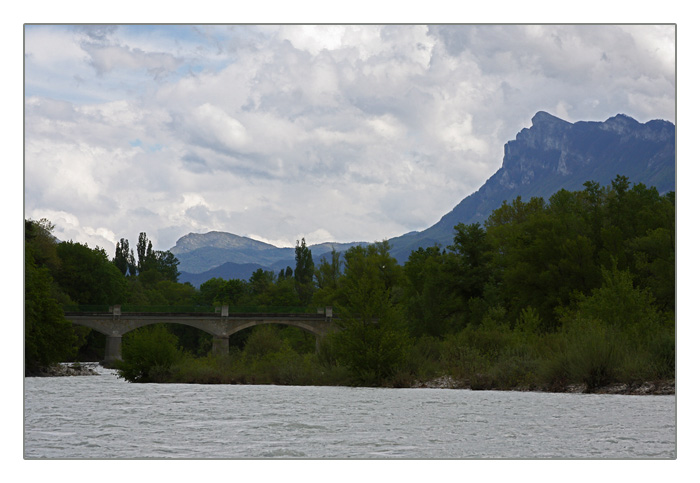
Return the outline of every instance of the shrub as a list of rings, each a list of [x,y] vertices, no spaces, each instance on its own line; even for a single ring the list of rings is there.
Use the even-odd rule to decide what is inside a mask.
[[[673,331],[660,331],[655,338],[652,339],[649,348],[652,363],[658,378],[675,378],[675,372],[676,346],[675,335]]]
[[[373,386],[379,386],[405,369],[410,341],[406,331],[396,326],[389,320],[381,320],[376,323],[354,320],[350,321],[346,320],[344,329],[330,335],[335,354],[340,365],[345,365],[354,376],[356,385]]]
[[[283,342],[274,326],[262,325],[263,326],[256,327],[248,338],[244,350],[247,355],[254,357],[260,357],[270,353],[279,351],[282,348]]]
[[[415,341],[408,349],[408,354],[406,366],[403,372],[421,380],[429,379],[438,375],[440,371],[441,352],[442,344],[437,338],[429,336],[423,336]],[[403,377],[407,377],[404,373]]]
[[[481,352],[473,346],[470,337],[472,330],[466,329],[457,334],[449,336],[443,343],[442,358],[442,362],[450,374],[458,378],[473,378],[474,375],[485,370],[487,366],[486,361]]]
[[[554,377],[554,382],[584,382],[588,391],[606,385],[619,379],[624,361],[624,351],[625,341],[618,332],[606,326],[598,320],[578,317],[572,320],[567,321],[564,334],[565,342],[563,347],[564,351],[556,356],[550,369],[555,371],[549,375]]]
[[[537,386],[540,365],[540,361],[533,357],[529,348],[524,347],[508,351],[502,355],[498,361],[493,365],[489,372],[493,380],[493,386],[502,389],[512,389],[518,387],[527,389],[531,389]]]
[[[129,333],[125,336],[122,351],[122,361],[117,362],[116,367],[120,377],[130,382],[162,382],[166,380],[172,366],[182,358],[182,354],[177,345],[177,337],[171,333],[161,324],[141,328]]]

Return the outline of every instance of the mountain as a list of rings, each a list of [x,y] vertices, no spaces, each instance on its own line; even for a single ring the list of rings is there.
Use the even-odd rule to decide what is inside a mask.
[[[226,280],[235,279],[248,280],[253,273],[260,268],[262,268],[260,264],[254,263],[238,264],[230,262],[226,262],[216,267],[201,273],[197,273],[181,272],[179,279],[181,283],[188,282],[197,288],[203,283],[213,278],[222,278]]]
[[[544,112],[538,112],[532,119],[532,127],[521,130],[516,137],[505,145],[502,167],[476,192],[467,197],[435,224],[424,231],[410,233],[388,240],[393,247],[392,254],[400,263],[405,262],[412,251],[418,248],[438,244],[444,247],[452,243],[455,225],[461,222],[467,224],[485,221],[493,210],[499,208],[504,200],[509,202],[519,195],[526,201],[536,195],[546,200],[559,189],[582,190],[584,182],[591,180],[606,186],[619,174],[628,177],[631,184],[642,183],[648,186],[655,186],[660,193],[675,190],[675,126],[667,121],[655,120],[642,124],[622,113],[603,122],[568,122]]]
[[[295,267],[295,248],[288,247],[282,248],[246,237],[224,232],[213,231],[202,234],[191,233],[180,238],[170,250],[179,260],[180,282],[188,282],[196,286],[209,279],[219,277],[227,279],[235,278],[247,280],[258,269],[271,270],[277,273],[288,266]],[[330,260],[330,252],[334,249],[340,253],[355,245],[368,245],[364,242],[346,243],[328,242],[309,246],[314,260],[319,261],[324,255]]]
[[[603,122],[582,121],[571,123],[544,112],[538,112],[532,119],[532,126],[521,130],[514,139],[505,144],[502,166],[479,190],[468,196],[434,225],[420,232],[412,232],[388,240],[392,247],[391,254],[401,263],[405,262],[412,251],[420,247],[438,245],[445,247],[452,243],[455,224],[484,222],[493,210],[519,196],[525,201],[534,196],[548,198],[560,189],[581,190],[584,182],[591,180],[607,187],[617,174],[627,176],[632,184],[639,183],[656,187],[661,194],[675,189],[675,125],[669,121],[655,120],[642,124],[628,116],[619,114]],[[189,281],[198,286],[206,275],[246,279],[258,268],[276,271],[295,265],[294,248],[279,248],[269,244],[224,232],[210,232],[203,234],[189,234],[179,239],[171,251],[180,260],[181,282]],[[328,243],[310,246],[314,260],[318,261],[333,248],[340,253],[363,242],[338,244]]]

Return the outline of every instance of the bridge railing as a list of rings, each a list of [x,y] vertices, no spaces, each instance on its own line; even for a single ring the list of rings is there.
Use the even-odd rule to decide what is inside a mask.
[[[64,312],[92,312],[96,313],[103,312],[107,313],[111,311],[109,305],[63,305]]]
[[[291,306],[235,306],[229,305],[228,310],[229,314],[242,313],[301,313],[313,313],[317,310],[312,310],[307,307]]]
[[[125,304],[121,306],[121,313],[199,313],[216,313],[216,307],[212,306],[198,306],[194,305],[188,306],[149,305],[139,305]]]
[[[145,305],[121,304],[121,314],[131,313],[221,313],[221,307],[213,306],[199,306],[195,305],[187,306]],[[266,314],[283,313],[312,313],[317,312],[308,307],[290,306],[236,306],[228,305],[228,314],[255,313]],[[106,305],[63,305],[64,312],[79,313],[113,313],[112,306]]]

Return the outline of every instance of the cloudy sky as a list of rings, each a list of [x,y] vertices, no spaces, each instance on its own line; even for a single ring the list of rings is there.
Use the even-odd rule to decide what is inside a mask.
[[[429,227],[480,186],[502,165],[503,145],[525,127],[541,109],[569,121],[606,119],[622,112],[642,122],[657,118],[675,121],[675,27],[659,25],[504,25],[280,25],[129,25],[102,26],[26,25],[24,29],[24,209],[26,218],[52,220],[57,237],[103,247],[113,256],[115,243],[123,237],[135,244],[139,232],[146,231],[156,249],[168,249],[189,232],[225,231],[288,247],[304,236],[309,243],[329,241],[376,241]]]

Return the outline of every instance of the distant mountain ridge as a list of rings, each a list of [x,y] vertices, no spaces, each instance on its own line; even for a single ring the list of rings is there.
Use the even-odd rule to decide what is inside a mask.
[[[655,187],[662,193],[675,190],[675,127],[673,123],[661,120],[653,120],[643,124],[624,114],[619,114],[603,122],[580,121],[573,124],[540,110],[532,119],[532,127],[520,130],[515,139],[505,143],[502,167],[482,185],[479,190],[468,196],[434,225],[420,232],[415,231],[388,240],[392,247],[391,254],[401,263],[405,262],[412,251],[420,247],[438,245],[445,247],[452,243],[455,224],[483,223],[494,209],[520,196],[525,200],[537,195],[547,199],[559,189],[581,190],[584,182],[591,180],[607,187],[617,174],[627,176],[632,184],[640,182]],[[294,248],[281,248],[262,242],[224,232],[211,232],[203,234],[189,234],[179,239],[171,251],[180,259],[181,282],[199,280],[212,270],[224,278],[249,278],[255,267],[278,271],[289,265],[294,267]],[[341,252],[354,245],[367,243],[327,243],[310,246],[315,261],[329,253],[332,247]]]
[[[289,266],[295,267],[295,248],[291,247],[280,248],[273,245],[246,237],[224,232],[213,231],[204,234],[191,233],[180,238],[170,250],[179,260],[180,282],[189,282],[196,286],[211,278],[220,277],[226,279],[234,278],[247,279],[259,268],[277,272]],[[340,253],[355,245],[368,245],[364,242],[342,243],[327,242],[308,246],[315,261],[319,261],[324,256],[330,257],[330,252],[334,249]]]

